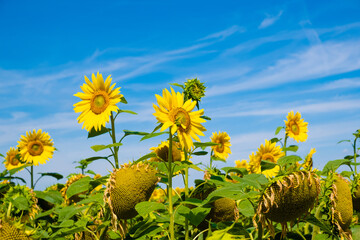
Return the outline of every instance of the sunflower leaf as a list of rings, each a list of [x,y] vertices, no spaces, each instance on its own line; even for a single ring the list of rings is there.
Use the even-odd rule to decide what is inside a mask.
[[[153,153],[149,153],[141,157],[134,162],[134,164],[136,164],[144,160],[151,158],[157,157],[156,153],[152,152]]]
[[[85,177],[76,181],[70,185],[66,192],[67,198],[70,198],[75,195],[80,193],[85,192],[89,190],[91,185],[90,184],[91,178],[89,177]]]
[[[64,176],[58,173],[50,172],[48,173],[39,173],[42,177],[45,176],[50,176],[56,178],[58,180],[62,179],[63,177]]]
[[[150,133],[144,132],[135,131],[127,130],[123,130],[123,131],[127,137],[128,134],[129,135],[139,135],[143,136],[148,134]]]
[[[291,145],[283,149],[283,151],[289,151],[296,152],[298,150],[298,146],[296,145]]]
[[[342,140],[337,143],[338,144],[339,144],[343,142],[352,142],[349,140]]]
[[[171,83],[170,85],[176,86],[182,88],[184,91],[185,87],[183,85],[176,83]]]
[[[0,180],[4,180],[17,179],[21,181],[26,184],[26,182],[23,178],[19,177],[12,176],[8,176],[6,177],[0,177]]]
[[[196,151],[198,152],[193,152],[192,155],[203,156],[201,155],[206,155],[209,153],[206,151]]]
[[[0,153],[0,156],[4,158],[6,157],[4,155]]]
[[[350,166],[351,162],[351,160],[345,159],[340,159],[336,160],[330,161],[324,166],[322,173],[322,175],[326,175],[331,171],[335,171],[342,165],[346,165]]]
[[[163,134],[167,134],[170,132],[162,132],[158,133],[150,133],[141,138],[140,141],[141,141],[155,137],[156,137]]]
[[[275,135],[276,135],[285,127],[282,126],[280,126],[276,128]]]
[[[115,144],[103,145],[94,145],[90,147],[96,152],[109,148],[113,147],[117,147],[122,145],[122,143],[113,143]]]
[[[29,210],[29,203],[25,196],[19,195],[21,196],[19,196],[14,199],[10,199],[10,200],[15,207],[20,210]]]
[[[21,166],[20,167],[9,170],[9,174],[12,175],[21,170],[29,166],[32,166],[29,164],[25,164]]]
[[[194,146],[197,147],[205,147],[214,146],[218,145],[218,143],[208,142],[194,142]]]
[[[111,129],[104,127],[103,125],[100,130],[96,131],[95,128],[92,128],[90,132],[88,134],[88,138],[96,137],[97,136],[101,135],[110,131]]]
[[[203,115],[199,117],[202,118],[206,120],[210,120],[208,121],[212,120],[210,117]]]
[[[118,113],[124,113],[122,112],[132,114],[135,115],[139,114],[130,110],[120,110],[119,108]]]
[[[164,205],[164,204],[156,202],[141,202],[137,204],[136,204],[135,208],[138,213],[143,217],[144,217],[148,214],[154,211],[160,210],[164,210],[166,209]]]
[[[277,162],[277,164],[281,166],[286,166],[284,165],[290,164],[301,161],[302,159],[301,157],[294,155],[290,155],[288,156],[284,156],[280,158]]]
[[[255,215],[254,208],[252,204],[248,199],[245,199],[239,202],[241,203],[238,204],[238,208],[240,213],[247,217],[251,217]]]
[[[128,103],[124,96],[122,98],[121,96],[120,102],[126,104]]]
[[[226,160],[215,156],[211,156],[211,159],[214,161],[219,161],[226,162]]]

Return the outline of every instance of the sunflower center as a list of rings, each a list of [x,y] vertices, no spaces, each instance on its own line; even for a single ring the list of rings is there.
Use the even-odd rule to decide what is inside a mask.
[[[37,141],[33,141],[28,144],[28,150],[30,154],[30,155],[34,156],[38,156],[42,154],[44,150],[43,145],[40,141],[36,140]]]
[[[19,164],[19,160],[17,156],[15,155],[11,156],[10,155],[9,162],[10,164],[14,166],[17,166]]]
[[[186,131],[190,126],[191,122],[190,117],[187,111],[182,108],[177,108],[174,113],[173,116],[174,116],[174,120],[179,129]]]
[[[215,142],[219,144],[216,146],[216,151],[220,153],[223,153],[224,151],[225,146],[224,146],[223,142],[222,142],[218,140]]]
[[[266,153],[262,155],[261,160],[272,161],[270,162],[275,162],[274,156],[270,153]]]
[[[109,104],[109,98],[108,94],[104,91],[99,91],[94,94],[91,100],[91,110],[96,114],[100,114],[105,111]]]
[[[299,133],[299,129],[298,125],[294,122],[290,125],[291,127],[291,131],[296,135],[300,134]]]

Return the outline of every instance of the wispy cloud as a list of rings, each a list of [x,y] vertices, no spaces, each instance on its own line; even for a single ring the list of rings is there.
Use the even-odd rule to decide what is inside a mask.
[[[359,88],[360,86],[360,78],[358,77],[354,78],[346,78],[333,81],[320,85],[313,87],[313,88],[303,92],[314,92],[327,91],[343,89],[354,88]]]
[[[205,37],[198,40],[198,41],[202,41],[212,39],[218,39],[223,40],[232,35],[236,33],[242,33],[246,31],[247,30],[243,27],[241,27],[239,26],[235,25],[231,27],[222,31],[211,34]]]
[[[278,21],[281,16],[283,13],[283,11],[281,11],[275,16],[267,16],[260,24],[258,28],[261,29],[267,28],[268,27],[272,25],[277,21]]]
[[[349,40],[351,41],[333,42],[326,42],[320,45],[311,46],[300,51],[290,54],[286,57],[280,59],[273,65],[260,72],[246,78],[246,80],[241,79],[226,85],[217,85],[210,88],[207,93],[208,96],[213,96],[248,90],[251,89],[263,89],[277,86],[284,83],[303,81],[307,81],[315,78],[319,78],[347,72],[356,70],[360,68],[360,55],[359,40]]]

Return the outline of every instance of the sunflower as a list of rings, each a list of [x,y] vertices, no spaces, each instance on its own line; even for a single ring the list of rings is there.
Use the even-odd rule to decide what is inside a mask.
[[[20,162],[20,154],[19,150],[12,147],[11,147],[9,151],[7,153],[5,158],[5,162],[4,163],[7,170],[9,170],[20,167],[24,164]]]
[[[239,161],[241,160],[236,160],[235,163],[235,167],[238,168],[243,168],[247,169],[248,168],[248,164],[247,160],[243,160]]]
[[[219,158],[224,159],[228,158],[229,154],[231,154],[230,146],[231,146],[230,142],[230,138],[228,134],[225,132],[221,132],[217,133],[215,132],[210,138],[212,143],[216,143],[219,144],[211,147],[213,151],[215,156]]]
[[[308,130],[307,127],[308,123],[303,121],[305,119],[301,119],[301,115],[298,111],[294,116],[294,111],[290,111],[287,117],[287,122],[285,119],[284,121],[286,126],[285,130],[287,135],[288,136],[292,138],[298,142],[300,141],[302,142],[306,141],[308,135],[307,134]]]
[[[271,143],[271,141],[265,140],[265,145],[261,144],[260,147],[256,153],[259,157],[261,162],[263,160],[275,163],[277,163],[278,159],[284,156],[285,156],[285,154],[282,150],[280,146],[276,146],[276,143]],[[268,177],[272,177],[276,175],[279,170],[279,169],[278,165],[273,168],[268,170],[262,171],[263,174]]]
[[[163,96],[155,95],[157,99],[158,106],[153,104],[155,111],[153,114],[159,122],[163,124],[160,131],[163,131],[171,126],[171,134],[177,133],[180,143],[185,149],[190,149],[193,145],[193,140],[200,141],[198,135],[204,136],[203,131],[207,130],[200,124],[207,121],[200,117],[205,113],[203,109],[197,111],[193,111],[194,107],[196,106],[196,102],[191,100],[191,99],[184,102],[184,94],[179,92],[175,93],[175,92],[171,87],[171,93],[166,89],[163,90]]]
[[[44,132],[40,129],[38,131],[34,130],[32,131],[26,132],[26,136],[22,135],[18,144],[18,148],[20,149],[21,159],[26,162],[34,165],[45,164],[48,159],[52,158],[55,149],[53,146],[53,142],[48,133]]]
[[[316,149],[314,148],[312,148],[309,153],[306,157],[304,162],[303,164],[303,168],[309,170],[311,170],[313,166],[313,163],[312,156],[315,152],[316,154]]]
[[[152,147],[149,149],[157,155],[158,156],[150,160],[154,161],[163,161],[168,162],[169,145],[169,141],[163,142],[165,141],[161,141],[161,143],[156,147]],[[185,161],[185,155],[181,148],[180,144],[176,142],[173,142],[172,153],[172,160],[173,162],[178,161]]]
[[[119,109],[116,104],[120,102],[123,96],[120,92],[120,87],[114,89],[115,84],[111,85],[112,80],[111,75],[107,76],[105,83],[102,75],[98,72],[96,76],[92,73],[92,83],[85,75],[85,82],[81,88],[84,92],[79,92],[73,95],[78,97],[82,100],[74,105],[74,110],[76,113],[81,112],[81,113],[77,119],[79,123],[83,123],[82,127],[89,131],[93,128],[97,131],[101,129],[102,125],[104,128],[107,121],[108,123],[112,111],[116,111]]]

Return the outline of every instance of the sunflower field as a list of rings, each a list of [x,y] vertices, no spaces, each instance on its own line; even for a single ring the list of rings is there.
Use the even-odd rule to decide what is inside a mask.
[[[100,144],[90,147],[100,155],[80,160],[77,167],[82,173],[68,175],[66,184],[59,183],[49,186],[43,191],[36,190],[35,186],[42,177],[52,177],[59,180],[64,177],[57,172],[41,173],[39,179],[34,179],[34,168],[40,164],[46,164],[56,153],[56,145],[49,134],[41,129],[29,130],[20,137],[17,145],[10,148],[7,153],[1,154],[6,170],[0,173],[0,240],[47,239],[83,239],[102,240],[106,239],[139,240],[216,240],[245,239],[249,240],[278,239],[311,240],[360,239],[360,173],[357,172],[360,130],[355,130],[349,140],[343,140],[340,144],[351,144],[353,152],[342,159],[327,162],[323,169],[313,168],[313,155],[317,152],[313,147],[305,158],[296,155],[299,145],[290,145],[287,141],[304,142],[308,139],[308,125],[299,112],[291,111],[274,131],[273,138],[264,140],[249,156],[248,160],[236,161],[235,166],[218,169],[214,161],[225,161],[231,153],[231,138],[227,132],[213,132],[208,142],[201,142],[199,137],[206,131],[206,122],[211,121],[201,107],[201,100],[206,94],[206,85],[197,78],[187,80],[183,85],[176,83],[155,96],[157,101],[153,103],[153,116],[157,126],[150,132],[123,130],[122,137],[116,136],[115,121],[118,116],[137,113],[121,108],[128,102],[109,75],[105,80],[101,73],[91,75],[91,80],[86,76],[80,92],[73,95],[80,99],[74,106],[74,111],[79,114],[77,120],[88,133],[88,139],[108,134],[110,144]],[[119,164],[119,149],[127,150],[121,141],[132,134],[143,141],[160,136],[163,140],[149,149],[149,153],[136,160]],[[113,171],[103,176],[87,168],[95,161],[103,161],[112,166]],[[202,178],[189,183],[189,170],[198,171]],[[21,170],[29,173],[32,182],[28,183],[16,174]],[[173,179],[177,176],[183,180],[184,188],[175,187]],[[207,156],[208,162],[194,165],[195,158]],[[110,151],[111,155],[105,155],[103,150]]]

